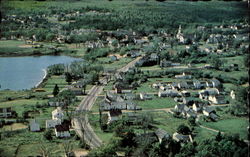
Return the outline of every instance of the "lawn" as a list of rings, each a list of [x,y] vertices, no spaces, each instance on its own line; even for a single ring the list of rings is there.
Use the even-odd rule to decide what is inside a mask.
[[[46,103],[48,101],[46,100],[30,99],[17,99],[17,100],[2,102],[0,102],[0,107],[12,107],[12,110],[15,110],[18,114],[19,117],[21,117],[23,112],[27,110],[31,110],[36,109],[36,105],[37,103],[42,104]]]
[[[217,134],[218,133],[204,128],[196,127],[195,128],[194,132],[197,132],[196,136],[194,138],[195,141],[201,141],[205,139],[212,138],[210,137],[215,137]]]
[[[64,149],[62,143],[63,143],[69,140],[67,139],[56,139],[54,136],[52,141],[48,141],[43,138],[43,132],[29,132],[29,131],[25,129],[14,133],[8,133],[10,137],[4,136],[0,142],[1,147],[2,151],[0,155],[3,156],[9,157],[10,156],[24,157],[31,156],[36,156],[41,155],[41,148],[42,146],[46,147],[51,154],[51,156],[64,156]],[[77,143],[78,145],[78,141],[72,141],[73,137],[69,139],[71,140],[70,145],[72,145],[73,150],[74,149],[78,148]],[[6,131],[5,134],[7,134],[7,133]]]
[[[155,96],[152,100],[146,100],[142,101],[138,100],[133,101],[140,107],[142,107],[143,111],[145,108],[145,110],[154,109],[169,108],[173,108],[177,103],[172,99],[174,98],[165,97],[167,98],[160,98]]]
[[[24,54],[32,54],[32,49],[30,48],[23,47],[21,46],[25,44],[25,42],[24,41],[10,40],[6,40],[2,41],[1,39],[0,44],[0,55],[6,56],[7,55],[14,55],[18,53],[21,54],[21,53]]]
[[[57,84],[59,88],[60,91],[62,89],[67,85],[69,84],[66,82],[64,77],[60,76],[52,76],[48,78],[48,79],[44,84],[43,88],[48,92],[52,93],[55,86]]]
[[[153,83],[162,82],[177,81],[181,81],[179,80],[178,80],[170,78],[165,77],[163,78],[149,78],[147,82],[140,84],[140,88],[139,86],[135,91],[137,93],[145,92],[146,93],[154,93],[158,92],[158,89],[155,89],[151,87]]]
[[[186,124],[187,126],[187,120],[173,117],[174,116],[170,113],[167,113],[163,111],[159,112],[155,112],[154,115],[154,119],[158,124],[155,125],[159,128],[161,128],[165,130],[172,135],[177,130],[178,126],[182,124]]]
[[[112,62],[112,63],[107,64],[103,64],[101,65],[105,68],[103,69],[115,69],[115,70],[123,67],[133,60],[134,59],[130,58],[124,57],[125,58],[121,58],[117,61]]]
[[[248,133],[247,128],[249,125],[249,120],[247,118],[231,117],[231,118],[219,120],[218,122],[207,122],[203,123],[204,126],[212,128],[228,134],[239,134],[241,138],[246,139],[247,139],[247,135]]]
[[[102,131],[100,127],[99,118],[99,114],[89,114],[89,120],[90,124],[94,131],[97,135],[104,143],[108,143],[111,138],[113,135],[113,133],[107,133]]]

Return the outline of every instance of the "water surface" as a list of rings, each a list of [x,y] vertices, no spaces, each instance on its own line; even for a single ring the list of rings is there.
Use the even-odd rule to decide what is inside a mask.
[[[36,86],[43,78],[45,74],[44,68],[45,69],[50,65],[61,63],[68,64],[76,60],[81,60],[76,58],[65,56],[40,56],[36,57],[32,56],[27,56],[25,57],[0,57],[0,83],[1,87],[0,90],[7,89],[16,90],[29,89]]]

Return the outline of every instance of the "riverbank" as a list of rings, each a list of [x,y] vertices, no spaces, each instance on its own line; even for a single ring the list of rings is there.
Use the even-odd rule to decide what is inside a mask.
[[[44,71],[44,75],[42,79],[42,80],[35,85],[35,88],[41,88],[42,84],[48,79],[48,74],[46,69],[42,69],[43,73]]]

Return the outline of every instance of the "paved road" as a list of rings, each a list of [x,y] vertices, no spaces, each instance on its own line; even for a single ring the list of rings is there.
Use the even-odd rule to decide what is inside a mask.
[[[77,134],[82,138],[84,137],[85,142],[90,145],[91,149],[92,148],[100,147],[102,143],[101,139],[97,136],[91,127],[88,119],[87,113],[92,107],[97,98],[97,97],[102,91],[104,87],[105,86],[101,86],[95,85],[89,90],[88,94],[85,99],[83,99],[79,105],[76,110],[77,116],[73,120],[74,125],[74,129],[75,129]],[[134,66],[136,62],[140,60],[143,57],[139,57],[132,61],[122,68],[117,70],[117,72],[124,72],[128,70],[129,68]],[[104,78],[100,80],[101,85],[102,84],[106,84],[107,83],[106,78]]]

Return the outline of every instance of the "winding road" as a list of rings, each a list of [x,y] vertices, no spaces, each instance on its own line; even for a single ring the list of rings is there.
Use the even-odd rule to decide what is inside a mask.
[[[91,88],[88,93],[86,97],[80,103],[76,110],[76,114],[79,115],[74,117],[76,118],[73,118],[73,126],[76,132],[80,137],[80,138],[84,139],[87,144],[92,148],[100,147],[102,145],[102,141],[101,140],[95,133],[91,127],[91,126],[89,123],[88,117],[87,113],[89,112],[97,98],[97,96],[101,93],[103,89],[105,84],[107,83],[106,78],[104,78],[100,80],[100,83],[104,85],[97,85],[96,85]],[[129,63],[125,66],[120,69],[117,70],[117,72],[126,72],[129,68],[134,66],[136,62],[140,60],[143,57],[137,57],[137,58]]]

